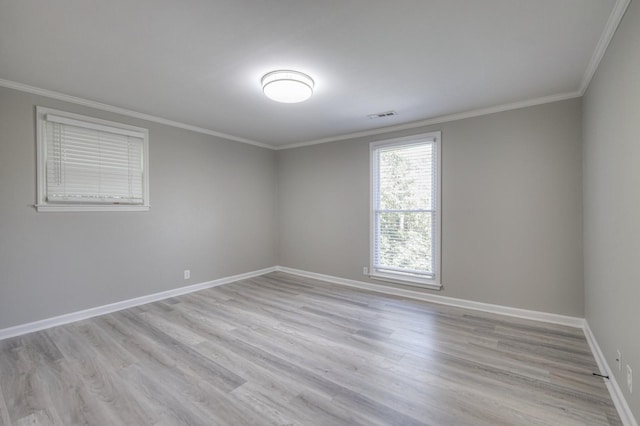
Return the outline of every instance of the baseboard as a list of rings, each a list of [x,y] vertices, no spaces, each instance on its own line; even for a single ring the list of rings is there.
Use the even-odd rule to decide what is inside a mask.
[[[636,421],[616,380],[610,369],[602,352],[586,320],[582,318],[561,315],[497,305],[423,293],[410,290],[392,287],[305,271],[281,266],[274,268],[279,271],[305,277],[382,293],[411,298],[441,304],[492,313],[562,325],[583,329],[588,343],[601,373],[610,377],[605,382],[615,406],[625,426],[639,426]]]
[[[161,292],[58,316],[0,330],[0,340],[86,319],[153,302],[266,274],[277,271],[347,286],[446,305],[503,315],[574,327],[583,329],[588,343],[601,373],[610,377],[605,382],[617,410],[625,426],[638,426],[622,392],[586,320],[581,318],[522,309],[430,294],[410,290],[343,278],[280,266],[267,268]]]
[[[491,304],[437,295],[406,289],[348,279],[280,266],[275,267],[279,271],[301,276],[349,286],[372,291],[426,301],[441,304],[508,316],[545,322],[579,328],[583,328],[584,322],[583,318],[568,316]]]
[[[605,383],[608,389],[615,406],[620,416],[622,421],[625,426],[638,426],[638,424],[634,417],[632,412],[626,401],[621,389],[618,384],[614,375],[610,368],[608,363],[596,340],[594,335],[589,326],[588,322],[585,319],[584,328],[584,332],[601,374],[609,376],[609,380],[605,379]]]
[[[276,267],[272,267],[263,269],[187,286],[135,298],[75,312],[33,322],[3,329],[0,329],[0,340],[25,334],[73,322],[86,319],[145,304],[193,292],[226,284],[240,280],[255,277],[276,271]]]

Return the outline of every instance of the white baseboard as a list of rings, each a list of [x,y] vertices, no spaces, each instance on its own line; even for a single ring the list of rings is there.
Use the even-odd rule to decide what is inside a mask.
[[[480,311],[533,320],[579,328],[583,328],[584,322],[583,318],[568,316],[491,304],[425,293],[413,290],[393,287],[321,274],[285,267],[277,266],[276,270],[301,276],[373,291],[416,299],[430,302]]]
[[[280,266],[272,267],[183,287],[71,313],[8,328],[0,329],[0,340],[86,319],[161,300],[274,272],[279,271],[300,276],[372,291],[452,306],[515,317],[574,327],[583,329],[587,340],[601,373],[610,377],[605,382],[617,410],[625,426],[638,426],[622,392],[586,320],[581,318],[491,304],[424,293],[410,290],[332,276]]]
[[[209,288],[226,284],[240,280],[251,278],[276,271],[276,267],[272,267],[263,269],[196,284],[156,293],[97,307],[58,316],[12,327],[0,329],[0,340],[25,334],[65,324],[98,316],[129,308]]]
[[[561,315],[472,301],[424,293],[410,290],[332,276],[285,267],[277,266],[275,270],[283,272],[319,280],[358,288],[373,291],[416,299],[441,304],[486,312],[574,327],[583,329],[588,343],[600,370],[601,374],[609,376],[609,380],[604,380],[624,426],[639,426],[636,421],[604,357],[586,320],[582,318]]]
[[[622,421],[625,426],[638,426],[638,424],[634,417],[632,412],[626,401],[626,400],[607,362],[605,357],[598,344],[593,333],[590,328],[588,323],[585,319],[584,330],[585,336],[593,354],[601,374],[609,376],[609,380],[605,379],[605,383],[608,389],[613,401]]]

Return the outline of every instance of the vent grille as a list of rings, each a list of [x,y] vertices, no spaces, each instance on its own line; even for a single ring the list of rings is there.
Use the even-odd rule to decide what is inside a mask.
[[[389,111],[373,114],[368,115],[366,116],[370,119],[377,119],[389,117],[398,115],[399,114],[395,111],[391,110]]]

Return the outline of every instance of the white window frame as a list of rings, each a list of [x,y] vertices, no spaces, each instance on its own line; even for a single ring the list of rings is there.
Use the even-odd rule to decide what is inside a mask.
[[[370,143],[370,254],[369,277],[373,279],[389,282],[408,285],[437,290],[442,289],[441,278],[441,191],[441,132],[437,131],[400,138]],[[435,203],[435,219],[433,248],[434,270],[432,279],[427,279],[406,273],[385,271],[378,270],[375,264],[375,241],[377,229],[375,217],[378,186],[377,177],[378,173],[377,164],[376,150],[380,148],[416,144],[423,142],[432,142],[435,147],[435,165],[436,173],[434,186],[436,190]]]
[[[149,164],[148,129],[100,119],[44,107],[36,106],[37,168],[37,201],[35,206],[38,212],[86,212],[109,211],[146,211],[150,209],[149,198]],[[139,204],[96,204],[77,202],[54,203],[47,201],[47,175],[46,171],[47,159],[47,143],[46,120],[48,114],[67,120],[73,120],[81,122],[83,127],[94,128],[101,131],[106,128],[117,129],[123,132],[132,132],[143,135],[143,151],[142,156],[143,166],[143,202]]]

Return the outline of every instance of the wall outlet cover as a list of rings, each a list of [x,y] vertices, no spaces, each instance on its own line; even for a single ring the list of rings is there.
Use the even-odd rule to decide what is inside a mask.
[[[628,364],[627,367],[627,385],[630,393],[632,393],[632,370],[630,366]]]

